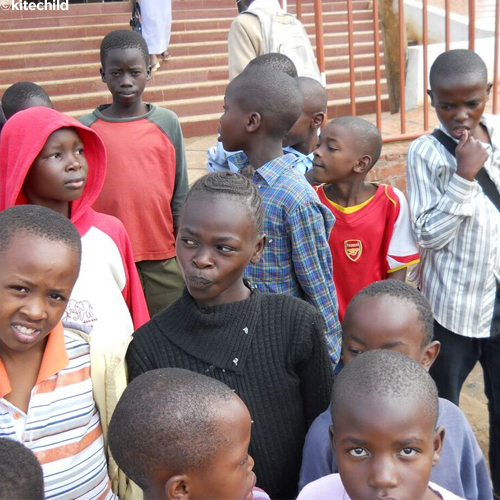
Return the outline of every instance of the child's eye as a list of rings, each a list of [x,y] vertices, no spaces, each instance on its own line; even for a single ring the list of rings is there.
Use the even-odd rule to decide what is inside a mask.
[[[472,101],[468,103],[467,102],[468,107],[473,108],[477,107],[479,104],[479,102],[477,101]]]
[[[447,111],[451,109],[451,106],[449,105],[442,105],[439,107],[443,110]]]
[[[403,457],[407,458],[410,457],[414,457],[418,452],[416,449],[407,447],[408,448],[403,448],[400,453]]]
[[[116,72],[111,72],[111,76],[116,77],[120,76],[120,73],[115,71]]]
[[[195,244],[196,243],[192,240],[187,238],[182,238],[181,240],[185,245],[190,246],[194,246]]]
[[[54,153],[48,156],[48,158],[60,159],[62,157],[61,153],[57,152],[58,153]]]
[[[232,248],[227,246],[222,245],[218,247],[218,248],[221,252],[226,253],[232,252],[233,250]]]
[[[79,147],[76,151],[77,154],[79,155],[83,155],[84,153],[84,149],[82,146],[80,149]]]
[[[26,287],[22,286],[18,286],[14,285],[10,287],[12,290],[23,293],[28,293],[29,290]]]
[[[357,457],[364,457],[368,456],[368,452],[364,449],[360,447],[359,447],[349,450],[349,454],[352,456]]]
[[[349,348],[349,352],[354,356],[358,356],[356,355],[362,354],[363,351],[362,351],[358,349],[353,348]]]
[[[328,151],[334,152],[339,150],[338,149],[330,146],[328,147]]]
[[[50,298],[57,301],[66,301],[66,298],[59,294],[53,293],[54,294],[49,294],[49,298]]]
[[[132,74],[134,76],[139,76],[141,73],[141,71],[133,71]]]

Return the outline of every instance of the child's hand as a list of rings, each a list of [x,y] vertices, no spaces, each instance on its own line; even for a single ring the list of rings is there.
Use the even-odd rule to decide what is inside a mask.
[[[471,136],[469,137],[469,130],[464,130],[456,149],[457,170],[457,174],[470,181],[474,180],[476,175],[484,164],[488,157],[488,153],[478,140]]]

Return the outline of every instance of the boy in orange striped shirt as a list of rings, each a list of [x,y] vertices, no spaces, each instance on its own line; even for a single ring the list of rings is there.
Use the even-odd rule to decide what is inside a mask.
[[[99,413],[94,399],[90,370],[90,346],[78,332],[62,328],[61,319],[79,272],[81,257],[81,242],[77,230],[69,220],[61,214],[40,206],[25,205],[10,208],[0,213],[0,436],[20,441],[33,452],[42,466],[45,484],[45,498],[50,499],[90,498],[115,499],[108,474],[103,435]]]

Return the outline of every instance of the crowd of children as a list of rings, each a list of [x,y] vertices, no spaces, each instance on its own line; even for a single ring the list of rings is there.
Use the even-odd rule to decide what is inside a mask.
[[[113,100],[77,121],[53,109],[49,96],[32,82],[17,82],[3,94],[2,105],[7,121],[0,134],[0,498],[40,499],[289,499],[320,500],[390,498],[418,500],[488,500],[500,497],[500,335],[500,207],[494,193],[500,189],[500,125],[495,117],[483,115],[490,90],[484,63],[473,51],[453,50],[440,55],[431,68],[429,96],[441,123],[433,135],[417,138],[408,151],[408,197],[392,186],[369,182],[366,177],[381,156],[382,140],[377,127],[357,117],[343,117],[324,124],[328,99],[324,89],[316,80],[298,76],[291,60],[277,53],[258,57],[227,86],[217,146],[208,151],[208,172],[189,188],[182,133],[176,114],[141,100],[151,73],[147,46],[140,34],[122,29],[106,35],[101,45],[101,74]],[[458,407],[461,385],[478,360],[483,365],[490,417],[489,469],[465,415]],[[405,283],[412,265],[416,286]]]

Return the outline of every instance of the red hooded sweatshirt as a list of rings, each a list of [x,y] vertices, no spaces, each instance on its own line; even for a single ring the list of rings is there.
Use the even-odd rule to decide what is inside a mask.
[[[92,333],[98,331],[105,335],[128,335],[150,319],[142,288],[135,265],[130,240],[123,225],[117,218],[94,211],[91,207],[101,191],[106,173],[106,153],[104,145],[98,134],[76,120],[50,108],[36,107],[16,113],[3,127],[0,144],[0,211],[15,205],[27,204],[28,200],[23,191],[23,185],[29,169],[52,133],[61,128],[68,127],[75,129],[84,145],[84,153],[89,167],[87,179],[81,197],[70,205],[70,219],[76,227],[82,239],[82,261],[80,273],[62,321],[82,323],[92,327]]]

